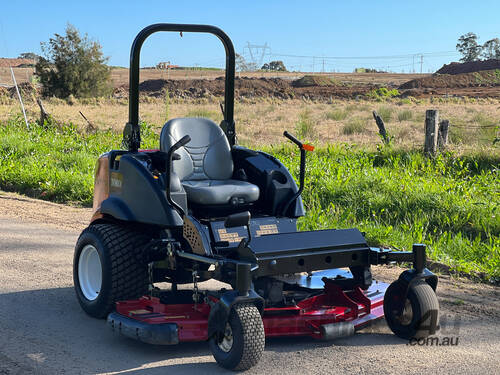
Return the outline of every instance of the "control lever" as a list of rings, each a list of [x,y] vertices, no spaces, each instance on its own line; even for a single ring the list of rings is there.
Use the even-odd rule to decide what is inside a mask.
[[[166,174],[166,197],[169,204],[173,206],[181,215],[182,218],[185,214],[183,208],[179,206],[176,202],[173,201],[170,190],[171,186],[171,181],[172,161],[174,157],[176,151],[180,148],[184,146],[191,141],[191,137],[188,135],[186,135],[173,145],[170,148],[167,153]]]
[[[296,137],[286,131],[284,131],[283,135],[298,146],[300,150],[300,182],[298,191],[294,194],[292,198],[285,204],[281,214],[285,216],[291,204],[299,197],[303,190],[304,186],[305,173],[306,157],[306,151],[314,151],[314,146],[300,142]]]

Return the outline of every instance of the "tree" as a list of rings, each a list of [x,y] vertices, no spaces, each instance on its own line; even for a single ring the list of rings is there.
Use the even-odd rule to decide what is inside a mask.
[[[496,38],[495,38],[485,42],[482,47],[482,54],[483,58],[487,60],[490,59],[500,59],[500,39]]]
[[[466,62],[475,61],[479,60],[479,58],[482,48],[477,42],[478,36],[474,33],[470,32],[459,37],[456,48],[463,56],[459,61]]]
[[[236,70],[240,72],[244,71],[248,71],[248,65],[246,62],[245,58],[237,53],[235,55],[235,60]]]
[[[265,63],[262,67],[261,69],[263,70],[280,71],[287,71],[287,70],[283,62],[284,61],[272,61],[269,63]]]
[[[32,52],[24,52],[26,53],[21,53],[18,57],[18,58],[23,59],[38,60],[38,59],[40,56]]]
[[[66,35],[55,34],[47,43],[40,43],[44,56],[39,59],[36,65],[35,73],[39,78],[46,95],[52,95],[62,98],[66,98],[72,95],[76,97],[96,97],[110,93],[110,69],[106,64],[108,58],[103,56],[101,45],[96,41],[91,41],[86,34],[82,37],[74,26],[68,24],[66,28]]]

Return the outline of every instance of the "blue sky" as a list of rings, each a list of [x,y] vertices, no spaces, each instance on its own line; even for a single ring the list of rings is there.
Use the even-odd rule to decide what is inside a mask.
[[[264,61],[280,59],[291,69],[306,71],[317,71],[349,71],[361,66],[407,72],[414,68],[420,72],[420,57],[413,58],[409,55],[424,53],[423,71],[435,70],[445,63],[458,60],[459,55],[453,52],[459,36],[470,31],[477,33],[481,42],[500,36],[500,1],[394,1],[390,0],[370,1],[243,1],[132,1],[126,0],[114,1],[24,1],[4,0],[0,17],[0,57],[16,57],[19,53],[30,51],[40,54],[40,41],[47,41],[55,33],[63,33],[68,22],[102,44],[105,55],[110,57],[109,64],[127,66],[131,42],[141,28],[155,22],[198,23],[213,24],[222,28],[232,38],[236,51],[251,59],[248,50],[244,48],[247,43],[270,46],[271,56],[265,56]],[[215,36],[186,35],[181,39],[178,34],[164,34],[151,36],[143,47],[141,66],[155,65],[159,60],[181,65],[223,66],[224,50]],[[277,55],[320,56],[298,58]],[[354,60],[350,57],[371,57]]]

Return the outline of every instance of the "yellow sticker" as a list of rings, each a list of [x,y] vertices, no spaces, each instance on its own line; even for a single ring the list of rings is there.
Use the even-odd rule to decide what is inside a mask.
[[[129,311],[129,315],[135,315],[146,314],[150,314],[153,312],[148,310],[142,309],[139,310],[135,310]]]
[[[278,229],[276,224],[269,224],[267,225],[260,225],[258,230],[256,232],[257,236],[267,235],[268,234],[275,234],[279,233]]]
[[[221,241],[236,242],[240,242],[243,238],[242,236],[241,238],[237,232],[226,232],[228,231],[224,228],[220,229],[218,229],[219,236]]]

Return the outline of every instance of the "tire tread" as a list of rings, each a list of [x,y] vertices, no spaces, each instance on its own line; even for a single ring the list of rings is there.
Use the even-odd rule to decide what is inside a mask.
[[[138,298],[148,292],[149,279],[146,265],[137,260],[136,249],[146,243],[151,238],[141,233],[136,231],[132,226],[107,223],[91,225],[83,231],[77,243],[77,249],[80,244],[80,240],[85,233],[90,233],[97,237],[102,243],[109,258],[111,270],[111,289],[105,301],[100,302],[101,308],[97,314],[91,314],[96,317],[105,318],[114,308],[116,301]]]

